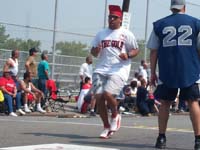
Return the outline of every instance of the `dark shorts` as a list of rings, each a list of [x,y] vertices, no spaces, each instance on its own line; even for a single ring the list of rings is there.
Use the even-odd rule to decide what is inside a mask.
[[[162,85],[158,85],[154,93],[155,98],[159,100],[160,100],[163,99],[161,100],[174,101],[176,99],[178,92],[179,89],[177,88],[170,88],[163,84]],[[198,83],[194,83],[194,84],[188,87],[184,88],[180,88],[179,99],[182,100],[188,101],[189,100],[199,100],[200,98],[200,84]]]

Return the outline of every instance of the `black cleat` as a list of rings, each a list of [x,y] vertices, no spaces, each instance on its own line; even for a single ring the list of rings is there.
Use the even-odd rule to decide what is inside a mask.
[[[161,149],[165,149],[166,147],[166,137],[160,137],[158,136],[156,143],[155,148]]]
[[[195,140],[195,143],[194,150],[200,150],[200,140],[198,139],[199,140]]]

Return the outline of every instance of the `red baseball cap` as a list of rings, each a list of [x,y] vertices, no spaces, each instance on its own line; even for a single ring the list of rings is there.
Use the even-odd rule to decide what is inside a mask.
[[[119,16],[117,17],[122,17],[122,11],[120,7],[121,6],[115,5],[109,5],[109,7],[110,15]]]

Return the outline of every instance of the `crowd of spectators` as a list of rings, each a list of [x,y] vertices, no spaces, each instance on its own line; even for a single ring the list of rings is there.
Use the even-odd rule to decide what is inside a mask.
[[[5,109],[4,110],[9,116],[13,116],[16,117],[20,114],[21,115],[25,115],[26,113],[30,113],[33,111],[37,111],[41,113],[46,113],[46,111],[42,108],[42,104],[46,103],[45,102],[45,98],[46,90],[44,87],[46,83],[42,81],[49,79],[50,71],[48,61],[48,57],[46,53],[42,53],[41,56],[41,61],[37,66],[35,59],[37,55],[38,50],[35,48],[31,48],[29,51],[29,55],[24,65],[25,69],[24,76],[22,80],[19,79],[18,74],[18,59],[20,54],[20,50],[13,50],[11,53],[11,57],[7,59],[3,67],[2,73],[2,77],[0,77],[0,89],[2,92],[4,96],[4,105]],[[36,80],[37,78],[42,79],[40,80]],[[34,104],[36,105],[31,105]]]

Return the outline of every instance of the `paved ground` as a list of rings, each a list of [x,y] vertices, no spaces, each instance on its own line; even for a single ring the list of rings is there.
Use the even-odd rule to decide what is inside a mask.
[[[22,146],[44,144],[49,144],[58,143],[63,144],[69,147],[65,149],[75,150],[77,145],[79,150],[82,148],[86,150],[98,148],[103,149],[108,148],[108,150],[114,149],[127,150],[155,150],[154,146],[157,133],[157,116],[146,117],[142,117],[137,115],[123,115],[122,126],[119,131],[114,134],[110,139],[99,139],[98,137],[103,128],[99,116],[95,117],[85,118],[70,118],[75,116],[79,117],[84,115],[80,115],[74,111],[73,107],[70,106],[71,110],[70,110],[64,114],[58,114],[50,115],[51,113],[47,115],[36,115],[36,112],[34,115],[16,117],[0,116],[0,148],[15,146]],[[172,150],[186,150],[193,149],[193,143],[194,139],[190,121],[188,115],[171,115],[169,123],[169,131],[167,134],[167,149]],[[53,148],[53,146],[50,148],[45,147],[45,150],[55,150],[60,149],[65,150],[64,145],[63,147]],[[44,148],[35,148],[35,150],[44,150]]]

